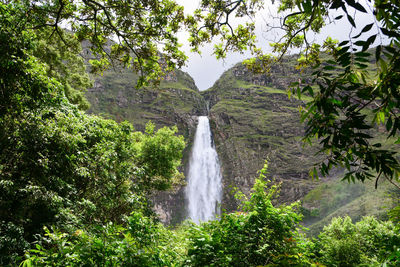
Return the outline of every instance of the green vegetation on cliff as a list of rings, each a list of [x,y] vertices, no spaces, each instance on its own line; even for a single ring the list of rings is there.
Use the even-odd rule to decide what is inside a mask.
[[[228,210],[236,210],[237,202],[232,193],[233,189],[237,188],[248,194],[252,184],[252,178],[263,163],[263,159],[268,158],[270,163],[270,172],[277,181],[282,183],[281,193],[278,202],[284,202],[289,203],[296,200],[303,200],[302,210],[305,216],[305,224],[311,228],[311,234],[316,234],[330,221],[332,217],[348,215],[356,221],[367,215],[373,215],[384,219],[388,208],[394,205],[388,196],[391,186],[384,182],[376,192],[372,183],[361,184],[354,184],[344,183],[340,181],[344,174],[339,168],[326,179],[315,180],[309,179],[309,171],[322,157],[314,154],[320,149],[318,145],[304,147],[302,141],[304,134],[304,127],[300,121],[299,108],[304,107],[311,98],[302,96],[302,102],[294,96],[288,97],[288,92],[285,88],[289,88],[291,83],[301,78],[308,80],[310,73],[306,72],[301,73],[294,68],[296,63],[292,57],[284,58],[284,62],[273,67],[270,74],[254,74],[247,70],[242,64],[238,64],[223,74],[213,87],[201,93],[210,104],[209,114],[217,148],[222,165],[225,186],[223,206]],[[372,133],[385,147],[390,146],[390,142],[384,139],[377,127]]]
[[[389,210],[396,205],[394,200],[396,197],[391,184],[383,181],[375,191],[373,182],[369,181],[364,184],[356,183],[349,184],[340,180],[333,180],[319,185],[308,193],[302,200],[302,212],[304,215],[303,224],[310,229],[309,234],[315,236],[334,218],[347,216],[351,217],[353,221],[359,221],[362,217],[367,215],[384,220],[388,219],[387,215]]]
[[[299,78],[302,74],[295,70],[293,61],[289,59],[282,65],[277,65],[270,75],[253,75],[242,64],[238,64],[223,74],[213,87],[201,93],[210,105],[209,115],[212,123],[217,150],[221,159],[224,178],[224,185],[226,189],[224,193],[224,206],[229,210],[235,209],[235,200],[229,191],[237,186],[241,191],[248,193],[252,185],[252,178],[263,163],[263,159],[268,158],[270,163],[270,171],[276,179],[283,181],[282,191],[280,201],[289,202],[299,199],[315,186],[308,178],[308,171],[316,160],[313,156],[316,150],[312,148],[303,149],[301,141],[304,131],[299,119],[298,110],[300,106],[304,106],[304,102],[294,98],[288,99],[286,88],[293,81]]]
[[[136,130],[144,131],[146,126],[149,121],[153,122],[156,128],[176,126],[180,135],[184,136],[186,144],[183,154],[182,163],[179,169],[185,174],[190,154],[190,148],[193,141],[196,125],[196,115],[205,114],[206,106],[204,101],[193,80],[187,73],[177,70],[168,74],[158,87],[146,87],[136,88],[136,83],[139,76],[130,70],[121,68],[105,71],[102,76],[95,76],[94,87],[88,90],[86,96],[91,104],[89,112],[113,119],[119,122],[126,120],[133,124]],[[164,223],[175,224],[185,219],[186,213],[184,190],[182,186],[177,185],[172,191],[166,192],[153,192],[153,197],[155,208],[161,219]]]
[[[133,123],[136,128],[143,131],[148,120],[153,120],[157,127],[177,125],[182,134],[190,125],[184,125],[184,118],[203,113],[205,108],[204,103],[197,88],[194,83],[193,79],[187,74],[178,70],[168,74],[158,87],[148,87],[136,88],[136,83],[139,76],[129,70],[122,68],[107,71],[100,77],[96,77],[94,87],[87,92],[86,96],[91,104],[90,112],[97,114],[103,114],[118,121],[127,120]],[[187,133],[184,137],[190,137]]]

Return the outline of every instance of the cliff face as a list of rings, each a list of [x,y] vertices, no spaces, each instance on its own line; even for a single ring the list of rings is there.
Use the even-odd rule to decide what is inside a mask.
[[[211,89],[200,93],[189,75],[178,70],[168,75],[158,88],[148,87],[136,90],[137,75],[128,70],[122,69],[105,72],[102,77],[97,77],[93,88],[87,92],[87,97],[92,105],[89,112],[105,115],[118,121],[129,120],[137,130],[143,131],[149,119],[159,127],[176,125],[188,144],[182,162],[182,171],[186,174],[190,154],[190,150],[196,128],[196,116],[206,114],[206,102],[208,102],[210,120],[218,153],[221,161],[224,185],[223,207],[229,211],[235,210],[237,204],[231,193],[232,189],[237,188],[248,195],[258,170],[262,168],[265,159],[269,158],[269,170],[271,175],[283,183],[280,202],[291,202],[299,199],[316,185],[308,180],[308,171],[314,161],[312,148],[303,149],[300,139],[303,133],[303,128],[299,121],[298,106],[303,105],[302,101],[293,98],[289,100],[284,88],[300,77],[300,73],[289,73],[289,67],[282,64],[274,67],[271,75],[251,75],[241,63],[224,73]],[[186,215],[184,188],[177,188],[173,191],[156,193],[153,198],[156,210],[164,223],[175,223],[181,221]]]
[[[282,63],[273,67],[269,75],[252,74],[242,64],[238,64],[223,74],[213,87],[206,91],[199,92],[192,78],[187,74],[178,70],[168,75],[158,88],[147,87],[140,89],[134,89],[138,76],[129,70],[121,69],[105,72],[102,77],[97,77],[93,88],[87,92],[87,97],[92,106],[89,112],[100,114],[118,121],[129,120],[137,130],[145,130],[145,124],[150,120],[158,127],[177,125],[180,134],[184,136],[187,144],[183,157],[181,171],[186,174],[192,145],[197,123],[196,116],[208,114],[222,170],[224,191],[222,208],[229,212],[235,210],[238,204],[232,192],[236,188],[249,195],[255,177],[267,158],[269,165],[269,176],[282,183],[280,195],[276,202],[291,202],[302,199],[303,205],[302,210],[305,215],[304,223],[316,232],[333,216],[349,214],[356,220],[367,214],[381,215],[385,191],[385,186],[380,192],[371,192],[374,188],[361,185],[351,187],[336,179],[341,172],[334,173],[329,178],[317,181],[310,179],[308,174],[311,167],[318,159],[315,155],[317,147],[303,146],[301,140],[304,133],[304,125],[300,123],[298,108],[309,100],[306,96],[300,100],[293,97],[289,99],[286,90],[292,82],[303,80],[310,81],[308,72],[298,72],[294,67],[295,63],[292,58],[285,58]],[[186,216],[184,187],[180,187],[171,191],[154,193],[153,199],[156,211],[164,223],[171,224],[180,223]],[[366,207],[363,203],[368,203],[375,203],[374,207]]]
[[[151,121],[159,128],[166,126],[177,126],[179,134],[184,136],[187,144],[182,161],[181,171],[185,173],[190,151],[190,146],[193,141],[194,135],[196,128],[196,116],[206,114],[206,108],[205,103],[196,86],[193,80],[188,74],[178,70],[168,75],[158,88],[148,87],[137,89],[135,87],[138,76],[131,71],[122,68],[105,72],[102,76],[96,77],[94,85],[85,95],[91,104],[89,112],[102,115],[117,121],[128,120],[133,124],[136,130],[143,131],[147,122]],[[166,192],[156,192],[153,197],[156,212],[158,213],[162,221],[169,224],[179,222],[183,220],[185,215],[185,203],[184,188],[180,187]]]
[[[315,235],[322,229],[324,225],[329,224],[332,217],[349,215],[353,220],[359,220],[366,215],[372,215],[384,218],[386,210],[381,208],[389,203],[387,196],[391,184],[383,182],[376,191],[372,182],[350,184],[337,178],[343,177],[341,170],[332,171],[330,177],[313,180],[309,177],[309,171],[314,163],[322,161],[324,155],[315,155],[318,150],[318,143],[311,146],[304,146],[301,140],[304,134],[304,126],[300,121],[299,107],[304,105],[310,98],[304,97],[300,100],[293,97],[289,98],[286,91],[292,82],[296,82],[300,80],[311,81],[309,72],[300,72],[294,68],[295,62],[287,57],[282,63],[273,67],[268,75],[251,74],[242,64],[238,64],[224,73],[218,81],[209,90],[201,92],[209,107],[209,115],[216,145],[222,167],[224,192],[223,199],[223,208],[229,211],[235,210],[238,204],[232,192],[235,187],[248,195],[258,171],[263,167],[264,160],[268,159],[269,169],[269,177],[281,183],[280,197],[275,201],[279,203],[301,200],[302,204],[301,210],[304,216],[303,223],[310,228],[310,233]],[[379,134],[377,130],[377,139]]]
[[[304,131],[299,116],[298,107],[304,105],[303,101],[293,98],[289,99],[285,89],[292,82],[299,78],[300,74],[283,65],[275,66],[270,75],[251,75],[243,65],[239,64],[224,73],[220,79],[208,90],[201,93],[210,106],[209,115],[214,134],[217,149],[222,165],[224,188],[224,194],[223,207],[229,211],[235,209],[237,205],[231,190],[236,187],[244,193],[248,195],[258,171],[262,168],[265,160],[268,159],[270,177],[274,177],[277,182],[282,182],[282,187],[279,202],[291,202],[300,199],[316,185],[310,181],[308,174],[310,168],[316,160],[313,156],[317,150],[312,147],[303,148],[301,141]]]

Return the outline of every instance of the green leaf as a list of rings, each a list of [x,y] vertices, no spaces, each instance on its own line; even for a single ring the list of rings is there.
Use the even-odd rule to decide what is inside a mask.
[[[385,113],[381,111],[377,113],[378,118],[378,122],[384,123],[385,121]]]
[[[323,68],[325,70],[332,70],[336,69],[336,67],[331,65],[328,65]]]
[[[371,29],[374,24],[375,23],[371,23],[371,24],[366,25],[359,34],[353,37],[353,38],[357,38],[361,36],[363,32],[364,33],[367,32]]]
[[[375,40],[377,36],[377,34],[371,36],[367,39],[367,43],[368,47],[375,42]]]
[[[301,2],[303,3],[301,4],[303,8],[306,13],[311,13],[312,9],[312,6],[311,1],[303,1],[305,2]]]
[[[303,93],[307,91],[312,97],[314,96],[314,92],[311,86],[307,85],[308,86],[305,86],[302,90]]]
[[[351,6],[357,10],[364,13],[367,13],[366,9],[358,2],[356,2],[353,0],[345,0],[347,4]]]
[[[373,27],[374,23],[373,23],[366,25],[362,30],[361,32],[363,33],[367,32]]]
[[[359,46],[364,46],[366,43],[366,41],[359,40],[359,41],[354,42],[354,45]]]
[[[367,63],[370,61],[368,59],[361,57],[356,57],[354,60],[358,62],[362,62]]]
[[[386,124],[386,130],[389,131],[390,131],[393,125],[392,117],[390,115],[389,117]]]
[[[355,55],[359,57],[368,57],[372,54],[365,52],[356,52]]]
[[[385,28],[380,28],[383,34],[392,38],[400,38],[400,34],[396,32],[389,30]]]
[[[340,0],[334,0],[331,6],[330,5],[330,9],[337,9],[342,6],[343,6],[343,2]]]
[[[354,63],[361,69],[367,69],[369,66],[365,64],[359,63]]]
[[[369,50],[368,49],[371,45],[372,44],[374,43],[377,35],[376,34],[371,36],[367,39],[367,41],[363,47],[362,50],[363,51]]]
[[[385,50],[386,50],[393,54],[396,54],[398,51],[394,48],[390,46],[385,46]]]
[[[376,47],[375,55],[375,59],[377,63],[378,62],[380,58],[382,46],[380,45]]]
[[[384,61],[381,57],[379,60],[379,63],[382,70],[382,72],[386,73],[387,71],[387,65],[385,61],[385,59]]]
[[[347,15],[347,18],[351,25],[355,28],[356,28],[356,25],[354,19],[349,15]]]

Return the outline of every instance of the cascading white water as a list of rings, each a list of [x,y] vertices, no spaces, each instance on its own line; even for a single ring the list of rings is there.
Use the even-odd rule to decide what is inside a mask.
[[[189,217],[195,222],[206,221],[215,218],[215,215],[219,213],[222,194],[221,175],[218,156],[212,142],[208,116],[200,116],[198,119],[198,124],[193,145],[189,168],[188,183],[186,190],[186,194],[188,202]]]

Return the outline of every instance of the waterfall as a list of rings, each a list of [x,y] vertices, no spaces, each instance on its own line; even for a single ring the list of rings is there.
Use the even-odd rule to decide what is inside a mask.
[[[195,222],[206,221],[215,218],[215,215],[219,213],[222,194],[221,175],[219,161],[217,153],[213,144],[208,116],[200,116],[198,119],[198,124],[193,145],[189,168],[188,179],[188,184],[186,190],[186,195],[188,202],[188,207],[189,217]]]

